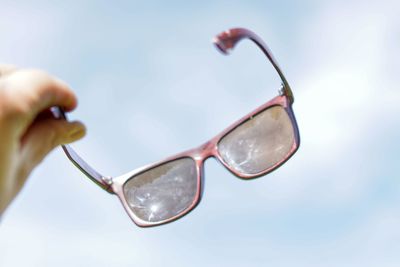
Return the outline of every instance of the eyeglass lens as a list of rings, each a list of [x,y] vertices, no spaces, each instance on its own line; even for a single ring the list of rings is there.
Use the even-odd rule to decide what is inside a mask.
[[[191,158],[186,157],[165,163],[130,178],[124,185],[124,194],[130,208],[135,215],[146,222],[158,222],[169,219],[181,213],[189,207],[195,199],[198,185],[197,182],[197,173],[195,161]]]
[[[256,174],[266,170],[283,160],[289,154],[295,139],[294,129],[290,118],[285,109],[281,106],[273,106],[259,113],[234,129],[222,138],[218,145],[218,149],[221,156],[228,166],[238,173],[245,174]]]

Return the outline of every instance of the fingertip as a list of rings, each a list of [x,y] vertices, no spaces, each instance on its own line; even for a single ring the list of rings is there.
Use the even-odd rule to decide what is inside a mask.
[[[65,100],[61,100],[61,102],[65,103],[62,106],[63,110],[66,112],[70,112],[76,109],[78,105],[78,103],[77,99],[73,93],[68,99],[67,101]]]
[[[58,87],[62,88],[64,92],[62,93],[64,94],[59,94],[60,99],[57,102],[63,103],[63,109],[68,112],[73,111],[78,105],[78,100],[76,95],[72,90],[70,86],[64,81],[56,77],[52,78],[54,79],[55,83],[57,83]]]

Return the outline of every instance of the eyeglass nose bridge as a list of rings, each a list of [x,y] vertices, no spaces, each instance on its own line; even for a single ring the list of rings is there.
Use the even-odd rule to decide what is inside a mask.
[[[212,157],[217,157],[217,144],[214,138],[211,140],[201,145],[197,148],[195,150],[195,156],[194,158],[199,161],[203,162],[209,158]]]

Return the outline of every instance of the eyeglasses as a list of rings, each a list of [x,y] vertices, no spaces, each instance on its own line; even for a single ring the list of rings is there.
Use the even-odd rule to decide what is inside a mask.
[[[237,121],[212,139],[196,148],[175,155],[156,163],[139,168],[128,173],[114,178],[102,175],[89,165],[68,145],[62,145],[63,149],[68,158],[89,178],[103,189],[110,193],[118,196],[130,218],[139,226],[144,227],[160,225],[173,221],[187,214],[199,203],[203,192],[204,170],[204,161],[211,157],[215,158],[234,175],[240,178],[247,179],[259,177],[276,169],[288,160],[298,149],[300,140],[298,129],[292,107],[294,99],[292,92],[284,75],[266,44],[254,33],[246,29],[236,28],[221,33],[214,38],[213,43],[224,54],[228,54],[240,40],[247,38],[254,42],[268,58],[280,77],[282,82],[279,95]],[[67,119],[61,108],[55,107],[51,109],[56,118]]]

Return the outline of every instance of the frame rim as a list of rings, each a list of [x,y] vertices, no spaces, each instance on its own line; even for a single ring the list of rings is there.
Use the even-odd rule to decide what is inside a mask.
[[[215,137],[216,145],[216,157],[222,164],[226,168],[233,174],[239,178],[244,180],[248,180],[258,178],[272,172],[277,169],[290,159],[295,153],[298,149],[300,145],[300,140],[297,122],[290,101],[289,97],[285,95],[279,95],[257,108],[240,119],[225,129],[225,130]],[[285,111],[289,117],[293,130],[294,138],[293,143],[290,149],[284,157],[280,160],[268,168],[260,172],[251,174],[247,174],[239,172],[235,170],[224,160],[219,151],[218,145],[223,138],[227,135],[233,131],[238,127],[248,121],[251,117],[255,116],[269,108],[274,106],[281,106]]]
[[[113,182],[111,186],[112,191],[117,195],[128,215],[135,224],[141,227],[148,227],[161,225],[169,223],[181,218],[189,213],[200,203],[204,189],[204,162],[209,158],[213,157],[229,171],[235,176],[244,180],[248,180],[261,177],[277,169],[293,156],[299,147],[300,141],[297,123],[292,109],[290,101],[286,95],[279,95],[247,114],[235,122],[231,124],[221,132],[200,146],[173,155],[159,161],[140,167],[120,176],[113,178]],[[224,161],[219,152],[218,145],[221,139],[239,126],[246,122],[250,118],[273,106],[282,106],[287,113],[291,121],[294,134],[294,140],[291,148],[285,157],[275,164],[261,172],[254,174],[245,174],[238,172],[233,169]],[[138,217],[131,209],[125,196],[124,189],[125,184],[136,176],[159,166],[183,158],[191,158],[194,162],[196,166],[197,176],[197,187],[195,196],[191,204],[184,210],[178,214],[170,218],[155,222],[149,222]]]
[[[128,215],[131,219],[137,226],[144,227],[156,226],[166,224],[170,222],[174,221],[182,217],[187,214],[191,211],[200,203],[202,196],[203,192],[204,176],[204,165],[202,160],[195,156],[198,154],[196,149],[191,149],[171,156],[159,161],[140,167],[120,176],[114,178],[111,187],[113,191],[118,197]],[[128,181],[145,172],[167,163],[184,158],[189,158],[194,161],[196,169],[196,178],[197,182],[196,191],[195,195],[190,205],[185,209],[176,215],[170,218],[154,222],[147,221],[142,219],[135,214],[130,207],[127,200],[125,196],[124,187]]]

